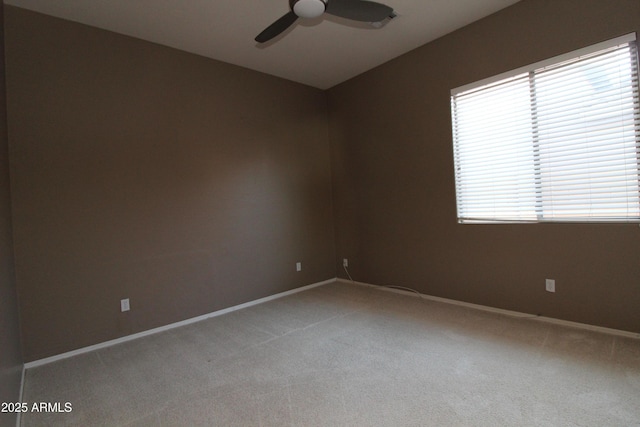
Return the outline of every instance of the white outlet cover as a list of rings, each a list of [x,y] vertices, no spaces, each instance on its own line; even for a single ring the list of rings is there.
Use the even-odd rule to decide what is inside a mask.
[[[122,299],[121,302],[121,312],[129,311],[130,309],[130,302],[128,298],[126,299]]]
[[[302,270],[302,266],[301,262],[297,262],[296,265],[296,271],[300,271]]]
[[[551,292],[555,292],[555,280],[551,279],[546,279],[545,283],[546,289],[546,291]]]

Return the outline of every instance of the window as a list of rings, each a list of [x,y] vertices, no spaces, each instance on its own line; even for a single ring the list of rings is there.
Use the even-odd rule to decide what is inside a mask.
[[[638,89],[638,59],[635,38],[632,34],[486,80],[452,90],[451,102],[458,222],[640,222],[639,164],[640,160],[640,105]]]

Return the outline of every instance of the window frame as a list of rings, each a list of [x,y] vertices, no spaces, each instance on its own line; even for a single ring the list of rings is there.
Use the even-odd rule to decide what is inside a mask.
[[[457,147],[457,119],[455,107],[456,97],[467,95],[487,90],[493,86],[497,87],[511,81],[526,79],[531,83],[540,70],[558,68],[567,63],[571,64],[596,55],[608,49],[612,49],[627,44],[635,44],[631,50],[635,55],[635,79],[632,73],[632,94],[635,129],[635,149],[637,164],[635,171],[638,195],[640,195],[640,102],[638,98],[640,93],[640,63],[638,51],[640,50],[635,33],[632,33],[612,39],[512,70],[452,89],[451,94],[451,117],[454,157],[456,201],[457,218],[459,223],[467,224],[472,223],[482,223],[486,224],[501,223],[640,223],[640,215],[627,215],[623,217],[605,217],[590,215],[581,217],[577,216],[565,219],[551,218],[544,216],[538,201],[530,207],[535,214],[535,219],[513,217],[512,219],[494,214],[490,217],[484,218],[478,218],[464,217],[461,213],[459,187],[459,169]],[[536,131],[532,131],[532,151],[538,153]],[[534,101],[530,103],[531,121],[535,120],[537,103]],[[535,189],[537,199],[543,184],[537,183]],[[535,98],[535,88],[530,88],[530,95]],[[530,171],[535,175],[541,166]],[[640,207],[640,201],[636,204]],[[539,162],[539,158],[534,161]]]

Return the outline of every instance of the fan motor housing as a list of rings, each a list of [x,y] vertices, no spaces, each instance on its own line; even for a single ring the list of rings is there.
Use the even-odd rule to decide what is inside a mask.
[[[326,0],[297,0],[293,5],[292,9],[295,14],[299,17],[304,18],[315,18],[321,16],[325,12],[326,6]]]

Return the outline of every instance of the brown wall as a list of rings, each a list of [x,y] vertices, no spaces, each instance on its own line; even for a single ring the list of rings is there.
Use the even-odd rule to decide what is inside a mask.
[[[150,43],[12,7],[6,7],[8,103],[17,280],[19,285],[25,359],[30,361],[192,317],[290,289],[335,277],[330,161],[325,93],[316,89]],[[131,298],[131,312],[120,313],[121,298]],[[295,262],[303,262],[303,272],[295,272]]]
[[[19,400],[20,383],[22,368],[22,360],[20,346],[18,314],[12,233],[8,149],[6,103],[4,39],[3,25],[0,25],[0,402],[15,402]],[[15,414],[9,413],[0,413],[0,425],[5,426],[15,425]],[[0,1],[0,24],[4,23],[4,5]]]
[[[353,279],[371,283],[410,286],[428,294],[640,333],[640,230],[637,225],[520,224],[516,225],[457,225],[450,117],[450,89],[550,57],[640,29],[640,2],[634,0],[526,0],[426,45],[354,79],[329,90],[330,122],[334,179],[334,200],[338,266],[344,256],[349,258]],[[557,293],[547,293],[544,287],[545,278],[556,279]]]

